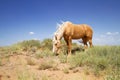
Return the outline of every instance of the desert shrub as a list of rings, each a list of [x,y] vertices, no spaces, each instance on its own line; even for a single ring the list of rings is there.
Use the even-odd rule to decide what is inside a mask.
[[[0,66],[2,66],[2,59],[0,57]]]
[[[69,62],[71,66],[75,67],[79,67],[85,65],[83,64],[87,63],[87,59],[88,55],[86,53],[82,52],[77,52],[77,53],[69,58],[68,57],[68,62]],[[85,61],[86,61],[86,62],[85,63]]]
[[[43,58],[44,57],[44,53],[42,51],[38,51],[35,53],[35,57],[39,59],[39,58]]]
[[[67,61],[67,55],[65,55],[62,53],[60,53],[59,56],[58,56],[61,63],[66,63]]]
[[[41,42],[42,48],[46,48],[50,50],[52,50],[52,39],[48,39],[50,38],[46,39],[45,39]]]
[[[35,65],[36,64],[35,60],[31,57],[27,57],[29,58],[26,58],[28,66],[29,65]]]
[[[39,40],[27,40],[17,43],[18,46],[19,44],[24,51],[30,50],[33,46],[34,47],[40,48],[41,46],[41,44]]]
[[[21,71],[17,74],[18,76],[18,80],[37,80],[35,75],[30,73],[28,70],[23,70],[25,71]]]
[[[118,69],[119,66],[120,68],[120,46],[94,46],[94,48],[90,48],[88,49],[84,52],[78,52],[69,59],[69,62],[71,66],[76,67],[82,66],[86,66],[90,67],[90,69],[96,74],[94,75],[99,75],[100,71],[104,71],[105,69],[106,73],[107,74],[113,70],[114,69]]]
[[[66,75],[67,74],[69,73],[69,69],[68,68],[64,68],[63,71]]]
[[[47,69],[52,68],[52,65],[48,63],[43,63],[39,66],[39,70],[43,70]]]
[[[17,44],[14,44],[10,46],[11,50],[16,50],[17,51],[21,50],[21,45]]]
[[[19,53],[19,50],[17,48],[10,46],[6,46],[5,48],[4,46],[0,52],[0,57],[8,57],[13,54],[15,53]]]
[[[3,47],[0,52],[0,56],[3,56],[9,53],[10,51],[10,47]]]
[[[40,51],[39,49],[35,54],[36,58],[40,58],[52,56],[54,55],[52,51],[48,49],[47,49]]]
[[[34,52],[38,49],[36,48],[38,48],[42,45],[40,45],[40,41],[36,40],[24,40],[26,41],[19,42],[10,46],[3,47],[2,52],[2,53],[11,55],[12,54],[19,54],[23,51],[28,51],[29,53]]]
[[[40,64],[38,69],[41,70],[50,69],[48,68],[53,68],[54,67],[53,63],[54,65],[54,61],[52,60],[48,60],[50,61],[47,60],[45,61],[44,61],[41,63]]]
[[[120,78],[120,67],[119,69],[113,70],[107,75],[105,76],[104,80],[119,80]]]
[[[110,67],[120,67],[120,61],[119,63],[120,57],[120,53],[119,55],[120,51],[120,47],[118,46],[103,46],[99,47],[101,46],[97,46],[93,48],[88,50],[86,53],[90,56],[88,57],[91,57],[91,63],[93,63],[99,67],[101,67],[101,69],[105,69],[102,67],[107,67],[105,68]]]
[[[39,80],[51,80],[46,74],[42,74],[41,79]]]

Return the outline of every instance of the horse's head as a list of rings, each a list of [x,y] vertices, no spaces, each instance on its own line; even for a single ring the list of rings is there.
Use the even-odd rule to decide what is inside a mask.
[[[53,39],[53,53],[57,54],[55,55],[59,54],[61,45],[60,39],[58,35],[56,33]]]
[[[65,27],[65,23],[63,21],[62,24],[57,24],[58,26],[58,28],[54,35],[53,42],[53,51],[55,54],[59,54],[61,46],[61,44],[60,40],[62,39]]]

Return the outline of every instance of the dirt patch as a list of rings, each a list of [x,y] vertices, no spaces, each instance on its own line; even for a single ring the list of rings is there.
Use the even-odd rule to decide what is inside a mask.
[[[30,80],[104,80],[100,77],[97,77],[91,73],[87,74],[85,74],[85,72],[82,67],[77,68],[73,69],[70,69],[70,65],[67,63],[61,63],[58,57],[56,56],[52,57],[48,57],[40,58],[38,59],[33,56],[28,56],[24,55],[20,54],[22,55],[13,55],[9,57],[5,58],[4,57],[1,61],[3,65],[0,66],[0,80],[23,80],[21,79]],[[43,69],[39,69],[41,66],[41,64],[45,65],[41,67],[45,68],[44,67],[46,66],[48,68]],[[48,67],[49,66],[51,67]]]

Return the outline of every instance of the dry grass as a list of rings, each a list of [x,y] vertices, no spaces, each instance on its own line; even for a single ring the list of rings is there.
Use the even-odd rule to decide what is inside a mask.
[[[25,60],[27,60],[27,64],[30,65],[36,65],[36,62],[34,58],[29,57]]]
[[[21,42],[17,44],[7,47],[0,48],[0,68],[5,68],[11,66],[13,67],[13,70],[15,70],[16,66],[23,65],[28,68],[28,71],[22,71],[16,76],[18,76],[18,80],[37,80],[36,76],[33,75],[29,70],[35,69],[36,73],[38,69],[38,74],[40,71],[53,71],[54,74],[52,75],[56,75],[54,72],[57,70],[62,72],[67,75],[70,75],[71,73],[71,72],[75,74],[80,73],[81,70],[84,74],[88,76],[92,74],[97,77],[104,77],[104,80],[119,80],[120,78],[120,46],[94,46],[94,48],[87,49],[86,51],[74,51],[74,55],[71,56],[67,63],[67,57],[65,49],[62,49],[62,51],[60,55],[58,56],[54,56],[53,52],[52,54],[51,46],[52,48],[51,40],[48,39],[48,40],[41,42],[37,41],[27,41]],[[6,60],[10,58],[12,54],[13,56],[13,58],[18,55],[22,55],[24,53],[28,55],[23,55],[27,57],[25,60],[26,62],[26,64],[23,63],[18,65],[17,64],[16,65],[17,61],[14,65],[13,62],[8,61]],[[47,75],[43,76],[42,77],[40,80],[50,80],[50,79]],[[71,67],[59,68],[61,65],[68,65]],[[23,50],[26,45],[26,51]],[[74,45],[74,48],[78,47],[76,46],[78,45]],[[34,69],[34,65],[38,67]],[[85,77],[83,80],[88,78]],[[35,47],[36,47],[34,50],[32,49]],[[5,61],[1,59],[5,59],[6,61]],[[13,61],[15,62],[17,59]],[[97,80],[99,78],[95,79]],[[38,50],[41,49],[43,50]],[[30,65],[29,67],[27,66]],[[38,44],[39,42],[39,46]],[[4,66],[3,64],[4,62]],[[63,67],[65,66],[61,66]],[[81,69],[82,67],[82,71]]]

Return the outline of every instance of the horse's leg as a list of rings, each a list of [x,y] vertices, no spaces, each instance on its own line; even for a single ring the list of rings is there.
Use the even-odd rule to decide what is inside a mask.
[[[87,42],[87,38],[85,37],[83,38],[82,39],[84,44],[84,48],[87,49],[88,47]]]
[[[93,47],[92,40],[93,39],[89,39],[89,43],[90,47]]]
[[[68,55],[71,54],[71,45],[72,41],[71,38],[64,38],[65,42],[66,41],[68,49],[67,51]]]
[[[72,39],[70,37],[66,37],[66,39],[64,36],[64,40],[66,41],[68,49],[67,50],[68,55],[66,61],[68,64],[69,60],[69,59],[71,55],[71,51]]]
[[[71,55],[71,51],[72,45],[72,41],[71,37],[69,37],[68,46],[68,55]]]
[[[67,45],[67,48],[68,49],[68,43],[69,44],[67,39],[65,37],[64,39]],[[68,54],[68,50],[67,49],[67,55]]]

